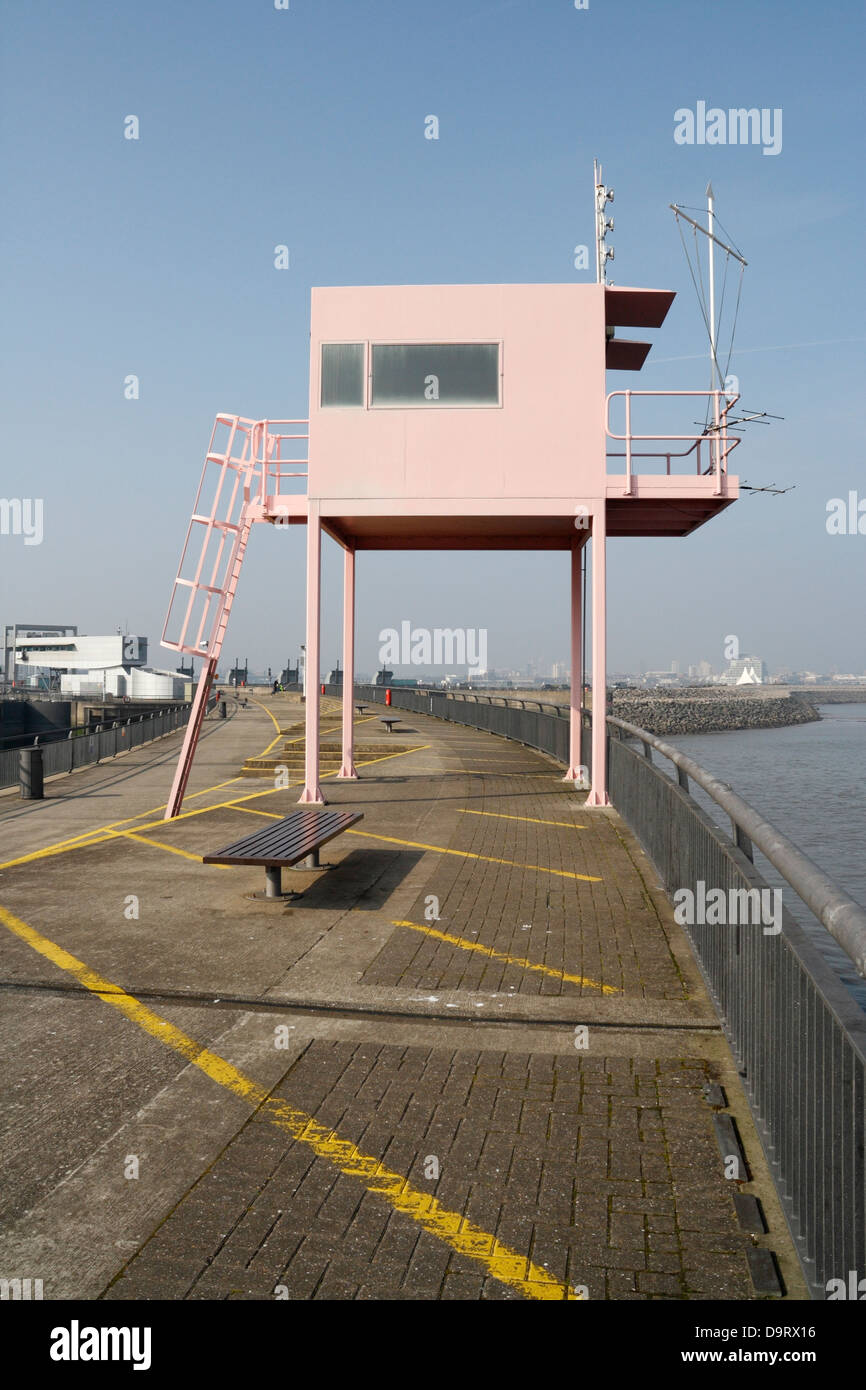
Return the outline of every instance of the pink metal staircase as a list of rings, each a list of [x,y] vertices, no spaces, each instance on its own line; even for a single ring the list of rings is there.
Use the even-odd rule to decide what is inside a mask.
[[[180,811],[221,650],[252,525],[257,521],[273,521],[291,516],[305,521],[305,496],[291,485],[295,479],[305,481],[307,461],[282,455],[288,441],[307,440],[308,434],[297,430],[307,421],[254,421],[238,416],[221,414],[216,417],[192,516],[189,524],[161,640],[167,648],[204,659],[181,752],[165,814],[168,820]]]

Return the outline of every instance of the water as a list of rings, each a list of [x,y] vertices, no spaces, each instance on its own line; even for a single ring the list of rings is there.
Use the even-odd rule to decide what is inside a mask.
[[[821,721],[792,727],[670,737],[665,740],[723,780],[807,854],[840,887],[866,908],[866,704],[820,706]],[[866,984],[824,928],[788,889],[784,902],[861,1004],[866,1010]],[[729,834],[731,822],[695,787],[692,793]],[[762,858],[760,867],[771,886],[783,886],[783,882]],[[666,760],[655,757],[663,767]]]

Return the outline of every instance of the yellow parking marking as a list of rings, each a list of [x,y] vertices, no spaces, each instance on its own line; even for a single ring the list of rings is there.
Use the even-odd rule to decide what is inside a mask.
[[[519,821],[575,829],[585,829],[588,827],[570,822],[565,822],[497,813],[486,812],[462,808],[458,813]]]
[[[620,990],[614,987],[602,984],[587,977],[571,974],[532,962],[525,958],[515,957],[479,943],[405,920],[395,920],[392,925],[408,928],[434,938],[457,946],[463,949],[476,952],[509,965],[514,965],[526,970],[538,972],[553,978],[583,986],[601,990],[602,994],[620,994]]]
[[[128,838],[149,846],[158,848],[170,853],[181,856],[200,864],[202,863],[202,857],[176,847],[149,838],[131,831],[118,832],[118,837]],[[231,867],[226,865],[217,865],[213,867],[224,868]]]
[[[376,758],[357,761],[356,767],[368,766],[400,756],[405,756],[420,751],[425,751],[431,747],[431,745],[421,745],[414,747],[400,750],[388,755],[382,755]],[[323,774],[323,776],[330,776],[334,774]]]
[[[228,808],[245,813],[277,819],[284,819],[277,813],[271,813],[253,808],[235,804]]]
[[[91,833],[90,838],[72,842],[64,842],[41,849],[0,864],[0,869],[5,869],[18,865],[92,846],[115,838],[119,832],[107,832],[98,830]]]
[[[444,776],[477,775],[490,778],[515,777],[538,779],[551,777],[557,780],[562,780],[558,773],[542,773],[529,771],[523,772],[492,772],[488,769],[478,768],[440,766],[436,767],[413,765],[412,773],[423,772]]]
[[[111,828],[126,823],[132,824],[133,818],[128,822],[115,822],[72,839],[60,842],[0,864],[0,870],[31,862],[35,860],[87,848],[113,838],[121,837],[128,832]],[[134,825],[135,833],[155,828],[164,828],[179,821],[207,814],[218,809],[231,809],[246,801],[275,794],[304,784],[304,778],[300,777],[285,787],[267,787],[238,798],[183,812],[168,822],[161,818]],[[358,761],[357,766],[362,767],[404,756],[430,746],[424,745],[417,748],[404,749],[364,762]],[[338,769],[320,774],[320,781],[335,777]]]
[[[0,869],[27,862],[39,857],[44,857],[61,851],[66,847],[86,847],[91,843],[99,843],[95,836],[103,837],[120,826],[130,825],[139,820],[165,810],[166,803],[161,804],[130,817],[112,822],[105,826],[54,843],[44,849],[0,865]],[[186,795],[184,799],[187,802],[243,780],[239,777],[235,777],[196,792]],[[277,740],[273,739],[256,757],[264,757]],[[270,714],[264,707],[260,705],[264,712]],[[156,824],[163,824],[161,820]]]
[[[601,882],[602,878],[547,867],[472,853],[467,851],[403,840],[353,829],[348,829],[344,833],[383,841],[407,847],[487,862],[528,869],[570,879],[592,882]]]
[[[384,1164],[289,1102],[271,1096],[266,1088],[243,1074],[228,1061],[212,1052],[113,983],[99,976],[81,961],[0,906],[0,922],[50,962],[71,974],[77,981],[147,1033],[175,1051],[210,1078],[300,1142],[348,1176],[359,1179],[365,1187],[455,1250],[478,1261],[494,1279],[537,1301],[581,1301],[582,1295],[511,1249],[457,1212],[444,1207],[430,1193],[414,1188],[403,1175],[386,1168]]]

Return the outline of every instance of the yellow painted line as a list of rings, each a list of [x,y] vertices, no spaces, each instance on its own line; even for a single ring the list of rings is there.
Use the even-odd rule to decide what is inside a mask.
[[[104,837],[120,826],[131,825],[135,822],[165,809],[166,802],[133,816],[119,820],[55,843],[41,850],[0,865],[0,869],[9,867],[61,852],[66,848],[87,847],[91,843],[100,843],[95,837]],[[243,780],[238,776],[185,796],[184,801],[187,802]],[[277,741],[276,737],[259,753],[253,756],[264,757]],[[276,722],[273,715],[256,701],[251,702],[256,704]],[[163,824],[161,820],[153,824]],[[150,827],[144,824],[143,829]]]
[[[165,851],[185,858],[200,864],[202,863],[202,857],[176,847],[149,838],[132,831],[117,832],[117,837],[127,838],[149,846],[159,848]],[[219,868],[226,868],[231,867],[226,865],[215,865]]]
[[[442,1206],[430,1193],[414,1188],[405,1176],[389,1169],[385,1165],[287,1101],[272,1097],[266,1088],[240,1072],[234,1065],[200,1044],[113,983],[99,976],[74,956],[0,906],[0,922],[42,956],[72,975],[78,982],[153,1037],[175,1051],[210,1078],[300,1142],[348,1176],[359,1179],[365,1187],[455,1250],[478,1261],[494,1279],[537,1301],[581,1301],[581,1295],[505,1245],[455,1211]]]
[[[372,759],[360,760],[356,762],[356,767],[369,766],[382,761],[390,760],[394,758],[429,749],[432,745],[420,745],[420,746],[399,750],[391,754],[383,755]],[[332,774],[323,774],[327,776]]]
[[[0,864],[0,870],[89,847],[114,838],[122,837],[126,832],[106,826],[70,840],[60,842]],[[161,818],[134,825],[135,833],[155,828],[164,828],[181,820],[203,815],[219,809],[232,809],[249,800],[271,795],[303,785],[304,778],[300,777],[285,787],[266,787],[242,797],[183,812],[168,822]],[[359,767],[399,757],[419,750],[419,747],[401,750],[366,762],[357,762]],[[338,769],[320,774],[320,781],[337,775]],[[129,822],[118,821],[111,825],[132,824],[136,818],[131,818]],[[430,745],[418,746],[424,749]],[[232,781],[246,780],[238,778]]]
[[[587,977],[571,974],[532,962],[525,958],[515,957],[479,943],[405,920],[394,920],[393,925],[410,929],[469,951],[474,951],[496,960],[528,970],[544,974],[550,977],[582,986],[601,990],[602,994],[620,994],[620,990],[614,987],[602,984]]]
[[[118,832],[111,832],[93,831],[89,840],[81,842],[70,843],[62,842],[57,846],[53,845],[30,853],[0,864],[0,870],[35,861],[81,848],[85,848],[114,839]]]
[[[529,772],[520,773],[514,772],[505,772],[491,773],[488,769],[470,768],[418,766],[414,765],[411,773],[423,772],[430,773],[444,777],[466,775],[478,775],[490,778],[507,777],[539,778],[551,776],[561,781],[558,774],[553,774]]]
[[[462,808],[458,813],[482,816],[555,826],[573,829],[586,829],[587,827],[569,822],[565,822],[497,813],[486,812]]]
[[[265,712],[275,725],[278,733],[280,732],[280,726],[278,721],[271,711],[266,708],[260,701],[250,698],[250,702]]]
[[[439,853],[454,855],[459,857],[523,868],[571,879],[592,882],[602,882],[601,878],[541,866],[502,859],[444,847],[403,840],[353,829],[349,829],[343,833],[379,840],[404,846]]]
[[[271,813],[253,808],[235,804],[228,808],[245,813],[277,819],[285,819],[278,813]]]

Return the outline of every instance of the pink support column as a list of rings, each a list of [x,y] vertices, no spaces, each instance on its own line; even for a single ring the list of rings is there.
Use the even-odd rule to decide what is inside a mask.
[[[355,616],[355,549],[347,545],[344,552],[343,660],[342,752],[342,763],[337,779],[357,779],[358,775],[353,763],[354,747],[353,695],[354,691],[354,638]]]
[[[310,499],[308,503],[307,552],[306,673],[305,733],[305,786],[298,803],[325,803],[319,783],[320,635],[321,533],[318,500]]]
[[[575,789],[588,790],[589,784],[586,778],[586,770],[582,765],[581,732],[582,728],[581,707],[583,684],[581,616],[582,612],[582,557],[584,541],[574,540],[571,554],[571,679],[570,702],[570,740],[569,767],[563,781],[574,782]]]
[[[592,742],[592,787],[585,806],[606,806],[611,804],[606,785],[606,530],[605,498],[601,498],[593,513],[592,536]]]
[[[202,667],[184,739],[169,798],[164,815],[166,821],[180,814],[184,796],[205,713],[211,686],[216,673],[217,663],[216,659],[208,659]]]

